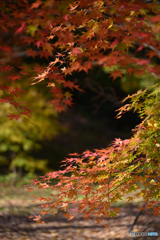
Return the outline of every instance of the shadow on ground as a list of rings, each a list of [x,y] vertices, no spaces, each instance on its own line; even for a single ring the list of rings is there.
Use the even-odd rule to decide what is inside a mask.
[[[137,223],[134,227],[133,231],[138,232],[158,232],[159,236],[155,237],[131,237],[127,232],[130,226],[133,222],[137,213],[137,209],[135,205],[131,205],[127,207],[123,207],[121,211],[119,216],[114,219],[110,219],[106,218],[104,222],[110,226],[110,230],[102,225],[97,225],[94,221],[94,219],[84,220],[81,216],[71,220],[72,221],[67,222],[67,219],[60,214],[56,217],[51,215],[45,215],[43,219],[46,223],[44,224],[36,224],[28,215],[16,214],[0,214],[0,239],[5,240],[92,240],[96,240],[100,239],[103,240],[126,239],[124,240],[130,239],[139,240],[143,239],[148,240],[156,240],[160,239],[160,222],[160,218],[156,216],[150,215],[144,212],[139,218]]]

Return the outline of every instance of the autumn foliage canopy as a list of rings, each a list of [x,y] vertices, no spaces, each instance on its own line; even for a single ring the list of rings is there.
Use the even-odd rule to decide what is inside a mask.
[[[32,80],[31,85],[44,81],[53,95],[51,102],[54,111],[60,112],[66,110],[68,105],[72,106],[72,95],[68,88],[72,91],[76,89],[82,91],[70,78],[73,72],[85,71],[86,73],[95,66],[111,67],[110,76],[116,81],[117,77],[121,78],[124,72],[131,76],[135,74],[141,77],[146,73],[159,80],[160,74],[159,58],[160,54],[160,4],[156,1],[105,0],[101,1],[92,0],[64,1],[49,0],[43,1],[11,0],[1,2],[0,23],[0,33],[2,37],[0,41],[0,70],[7,74],[6,84],[0,86],[5,95],[0,100],[2,104],[6,102],[14,106],[15,112],[7,114],[10,119],[18,119],[23,116],[28,118],[32,114],[27,106],[18,100],[25,90],[14,87],[14,81],[20,81],[22,75],[29,75],[27,70],[18,59],[22,56],[36,58],[44,58],[49,62],[45,70],[39,65],[33,68],[35,76]],[[160,145],[160,103],[159,99],[160,87],[157,82],[156,86],[152,83],[150,89],[142,90],[124,99],[124,105],[117,112],[118,119],[127,111],[138,111],[141,122],[134,130],[131,138],[126,140],[116,139],[108,148],[91,151],[86,151],[81,154],[74,153],[63,161],[63,170],[48,173],[41,180],[34,180],[34,184],[41,188],[52,188],[57,191],[57,195],[46,198],[41,197],[40,200],[49,201],[47,205],[42,206],[48,209],[42,213],[50,212],[55,213],[60,209],[65,210],[65,216],[71,219],[78,213],[83,213],[86,218],[94,216],[98,224],[104,217],[115,217],[120,209],[112,207],[113,203],[120,199],[125,195],[132,193],[127,201],[131,201],[136,197],[141,198],[147,209],[152,209],[155,215],[160,214],[160,157],[159,153]],[[58,179],[57,184],[52,186],[51,179]],[[68,210],[69,204],[74,204],[76,208]],[[40,221],[39,215],[36,220]],[[77,198],[81,194],[82,198]]]

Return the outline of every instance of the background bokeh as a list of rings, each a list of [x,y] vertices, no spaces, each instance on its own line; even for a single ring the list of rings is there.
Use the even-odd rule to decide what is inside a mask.
[[[87,149],[91,150],[94,149],[107,147],[115,138],[119,138],[125,139],[130,137],[132,129],[141,121],[135,113],[127,113],[120,119],[116,120],[117,109],[122,106],[122,99],[128,95],[152,85],[158,80],[151,74],[142,75],[141,78],[135,75],[131,76],[127,75],[124,68],[123,77],[113,81],[109,73],[111,69],[104,67],[95,67],[86,74],[85,72],[75,73],[71,76],[71,80],[80,86],[85,92],[80,92],[76,90],[72,92],[74,101],[73,107],[68,107],[66,111],[61,113],[55,112],[50,102],[52,96],[47,89],[45,81],[31,86],[31,79],[35,74],[34,70],[39,63],[44,68],[46,64],[44,59],[21,58],[23,65],[27,67],[29,76],[25,76],[20,80],[15,80],[12,86],[24,89],[25,92],[20,96],[21,101],[26,103],[26,105],[31,111],[31,118],[25,118],[23,117],[17,120],[11,120],[6,116],[11,112],[18,111],[7,103],[1,104],[0,113],[0,120],[1,124],[0,133],[0,162],[1,168],[0,177],[0,181],[8,181],[15,184],[27,181],[38,175],[46,173],[48,171],[57,170],[60,168],[61,162],[70,153],[76,152],[80,153]],[[0,78],[3,83],[8,76],[7,73],[1,73]],[[2,98],[6,93],[1,90],[0,94]],[[12,64],[15,66],[15,62]],[[64,90],[69,91],[69,89]]]

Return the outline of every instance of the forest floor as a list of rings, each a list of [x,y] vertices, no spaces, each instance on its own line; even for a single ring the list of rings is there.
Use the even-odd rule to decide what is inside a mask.
[[[160,217],[148,214],[144,211],[140,216],[133,230],[135,232],[158,232],[159,234],[157,237],[131,237],[127,232],[130,226],[133,222],[137,213],[137,206],[135,202],[128,204],[121,204],[121,210],[119,216],[113,219],[106,218],[106,224],[110,226],[110,230],[102,225],[97,225],[93,219],[86,220],[85,221],[81,215],[75,218],[68,222],[66,218],[63,215],[63,213],[59,213],[55,216],[51,215],[45,215],[43,219],[46,223],[42,224],[38,224],[34,222],[32,218],[29,218],[30,215],[39,214],[41,210],[36,203],[32,203],[31,196],[35,194],[28,192],[22,188],[8,188],[0,186],[1,187],[0,196],[0,239],[3,240],[93,240],[112,240],[125,239],[123,240],[132,239],[137,240],[146,239],[158,239],[160,240]]]

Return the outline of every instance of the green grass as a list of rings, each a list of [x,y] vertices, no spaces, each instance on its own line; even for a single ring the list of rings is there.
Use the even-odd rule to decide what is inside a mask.
[[[35,200],[36,198],[32,196],[41,197],[39,196],[48,197],[52,193],[53,195],[53,190],[49,189],[36,189],[36,187],[33,191],[29,192],[26,190],[28,189],[27,187],[19,186],[12,186],[2,183],[4,184],[0,184],[0,190],[1,188],[0,195],[0,211],[1,213],[14,214],[33,214],[34,211],[34,214],[41,211],[41,208],[39,208],[39,205],[44,202],[36,201]],[[34,201],[36,202],[31,202]]]

